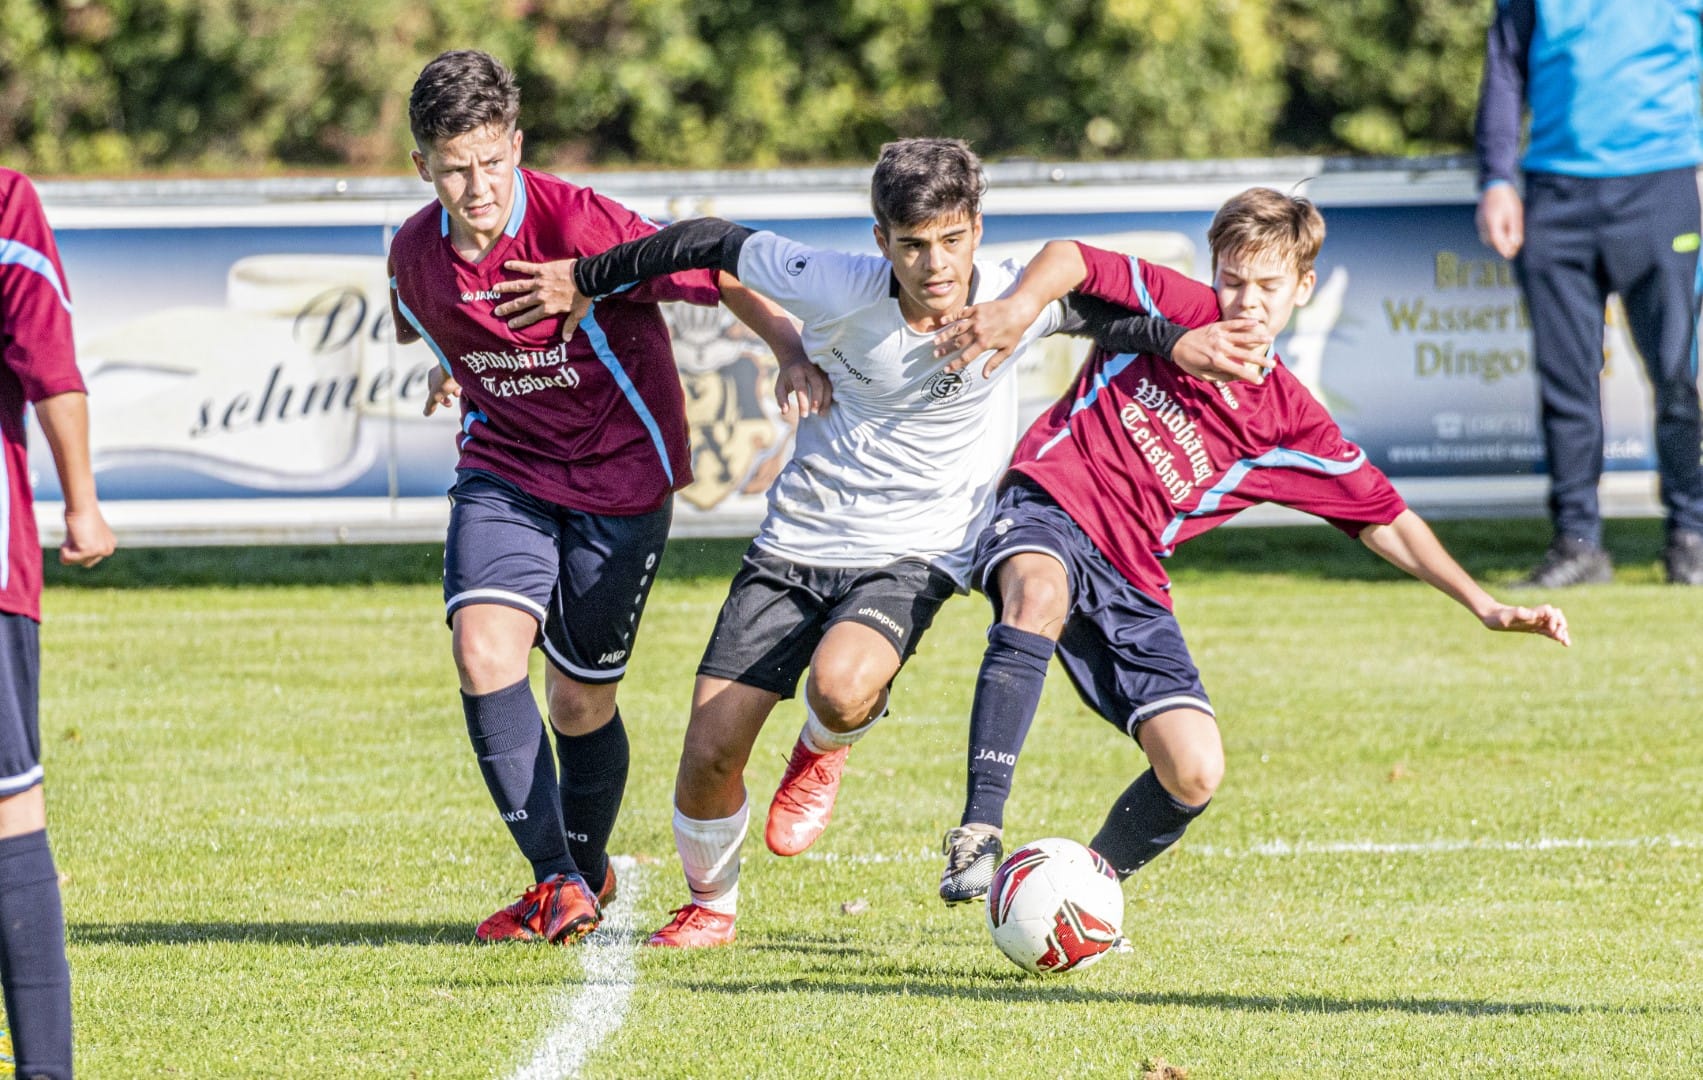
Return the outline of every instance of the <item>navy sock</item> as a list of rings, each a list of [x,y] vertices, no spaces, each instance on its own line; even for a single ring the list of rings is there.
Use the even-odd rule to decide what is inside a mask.
[[[511,686],[485,695],[461,694],[470,738],[489,792],[518,847],[531,864],[537,881],[555,873],[574,874],[577,869],[566,843],[554,760],[544,734],[544,723],[526,679]]]
[[[607,871],[607,844],[620,808],[629,771],[629,741],[618,708],[611,720],[601,728],[578,737],[555,732],[560,774],[560,800],[569,850],[594,893],[602,887]]]
[[[1038,707],[1048,667],[1056,645],[1050,638],[998,623],[988,631],[988,643],[978,675],[971,716],[968,761],[968,794],[961,824],[979,823],[1002,828],[1004,805],[1009,796],[1017,758]]]
[[[0,976],[19,1077],[46,1077],[50,1080],[68,1080],[72,1075],[72,1042],[70,978],[66,956],[64,920],[57,874],[45,831],[38,831],[0,839]]]
[[[1089,846],[1109,861],[1121,880],[1139,869],[1181,838],[1189,822],[1204,812],[1211,800],[1194,807],[1179,801],[1162,786],[1150,767],[1122,793]]]

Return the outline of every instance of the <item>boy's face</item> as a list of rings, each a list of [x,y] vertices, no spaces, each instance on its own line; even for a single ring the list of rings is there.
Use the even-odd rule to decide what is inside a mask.
[[[1224,254],[1216,260],[1214,284],[1222,317],[1226,319],[1250,318],[1259,322],[1274,336],[1284,331],[1295,307],[1304,304],[1310,299],[1317,278],[1313,269],[1298,275],[1289,260],[1271,253],[1235,251]]]
[[[415,150],[411,155],[421,178],[432,184],[439,200],[449,215],[453,241],[485,245],[496,238],[508,222],[515,195],[515,170],[520,161],[522,133],[494,123],[445,139],[434,140],[429,147]]]
[[[937,324],[958,314],[967,301],[973,274],[974,257],[982,234],[981,216],[958,213],[913,226],[895,225],[885,230],[878,222],[874,235],[883,255],[890,261],[899,286],[901,311],[908,322]]]

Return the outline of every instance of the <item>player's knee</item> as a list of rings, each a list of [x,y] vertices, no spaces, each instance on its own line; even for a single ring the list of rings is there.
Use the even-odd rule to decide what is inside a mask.
[[[1069,599],[1068,582],[1062,579],[1062,574],[1013,573],[1001,579],[1002,599],[1001,621],[1005,624],[1032,633],[1041,633],[1055,638],[1068,611]]]
[[[1162,767],[1156,765],[1155,770],[1163,787],[1178,801],[1191,806],[1199,806],[1212,798],[1222,782],[1226,764],[1220,749],[1201,747],[1176,755]]]
[[[826,660],[812,670],[808,691],[810,704],[823,724],[835,730],[848,730],[862,725],[879,698],[884,681],[878,681],[859,665],[841,660]]]
[[[730,784],[742,784],[747,755],[739,749],[718,738],[695,732],[689,729],[684,743],[677,775],[677,784],[682,788],[698,793],[722,790]]]

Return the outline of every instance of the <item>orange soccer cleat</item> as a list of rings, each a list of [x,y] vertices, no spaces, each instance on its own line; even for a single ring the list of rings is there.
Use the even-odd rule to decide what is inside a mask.
[[[765,834],[766,844],[773,853],[783,856],[797,855],[810,847],[825,829],[830,820],[849,747],[842,747],[827,753],[817,753],[808,748],[801,738],[796,744],[769,808]]]

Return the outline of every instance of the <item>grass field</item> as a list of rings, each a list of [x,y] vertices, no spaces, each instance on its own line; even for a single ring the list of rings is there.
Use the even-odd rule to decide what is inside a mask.
[[[896,687],[893,716],[852,756],[834,825],[807,856],[783,861],[763,850],[759,821],[800,719],[796,704],[779,710],[754,757],[738,945],[679,955],[632,947],[684,898],[669,831],[670,793],[692,670],[739,554],[736,544],[676,544],[650,605],[622,701],[635,746],[632,779],[613,848],[629,858],[610,925],[577,949],[472,946],[471,926],[527,883],[524,865],[492,813],[465,738],[431,548],[128,552],[91,574],[50,573],[45,634],[43,729],[52,833],[65,882],[82,1077],[154,1076],[642,1077],[1132,1076],[1165,1061],[1195,1080],[1236,1077],[1695,1076],[1703,1073],[1703,592],[1658,585],[1659,526],[1611,523],[1618,581],[1563,595],[1576,646],[1485,633],[1461,610],[1327,529],[1222,530],[1173,559],[1179,614],[1222,718],[1230,769],[1217,801],[1181,844],[1126,885],[1131,953],[1055,981],[1023,976],[991,947],[980,908],[946,909],[935,896],[938,839],[960,810],[967,709],[987,616],[980,597],[952,601]],[[1091,836],[1111,797],[1143,766],[1135,749],[1081,707],[1055,672],[1017,778],[1006,834]],[[1498,593],[1541,552],[1545,528],[1523,522],[1457,524],[1439,532]]]

